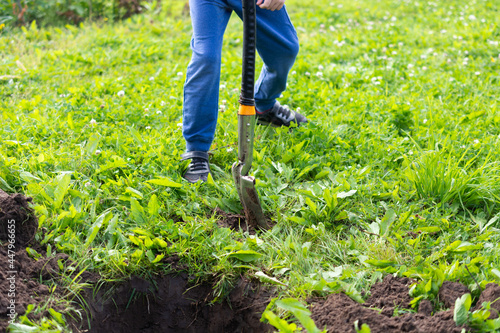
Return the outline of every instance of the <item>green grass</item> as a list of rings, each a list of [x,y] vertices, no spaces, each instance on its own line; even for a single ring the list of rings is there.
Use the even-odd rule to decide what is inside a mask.
[[[500,282],[500,254],[498,228],[500,182],[498,169],[500,128],[499,98],[500,34],[497,17],[498,5],[493,1],[414,2],[392,1],[318,1],[306,4],[288,0],[288,9],[299,35],[301,51],[289,79],[289,84],[281,102],[308,115],[310,125],[292,130],[257,127],[253,169],[264,210],[277,223],[273,229],[253,236],[216,227],[214,208],[237,213],[241,208],[229,169],[236,158],[236,115],[241,65],[241,22],[233,17],[225,34],[221,80],[220,100],[226,100],[212,149],[213,183],[189,185],[180,178],[184,164],[178,160],[185,147],[181,132],[183,80],[190,55],[190,18],[181,15],[181,0],[158,13],[147,13],[113,25],[103,22],[85,23],[79,27],[16,30],[0,32],[0,188],[32,195],[43,230],[37,237],[58,252],[65,252],[106,279],[117,279],[134,274],[172,269],[158,263],[162,257],[177,254],[196,279],[216,281],[215,295],[223,297],[241,274],[278,285],[281,298],[293,297],[302,300],[311,295],[343,290],[356,300],[387,272],[410,276],[420,281],[412,291],[414,298],[435,301],[442,280],[459,280],[470,288],[475,300],[479,292],[476,283]]]

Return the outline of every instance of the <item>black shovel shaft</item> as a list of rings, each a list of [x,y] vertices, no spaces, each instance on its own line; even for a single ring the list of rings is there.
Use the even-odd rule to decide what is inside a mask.
[[[256,0],[242,0],[242,5],[243,13],[242,11],[243,23],[243,51],[242,74],[242,84],[239,102],[241,105],[254,106],[255,104],[254,95],[254,91],[256,46]]]

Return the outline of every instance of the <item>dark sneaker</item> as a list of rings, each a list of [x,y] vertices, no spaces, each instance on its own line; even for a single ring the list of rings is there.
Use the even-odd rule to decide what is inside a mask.
[[[206,182],[208,178],[208,174],[210,173],[208,152],[200,151],[192,151],[181,155],[182,160],[190,159],[191,161],[182,177],[191,183],[195,183],[200,180],[203,182]]]
[[[308,122],[307,118],[301,114],[295,111],[293,111],[283,106],[278,102],[276,102],[272,109],[265,112],[261,112],[257,111],[257,124],[264,125],[270,125],[274,127],[280,127],[282,126],[289,127],[292,123],[296,123],[298,127],[303,124]]]

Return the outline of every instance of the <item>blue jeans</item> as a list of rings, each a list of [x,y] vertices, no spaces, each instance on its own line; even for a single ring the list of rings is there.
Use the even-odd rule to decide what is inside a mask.
[[[190,0],[190,6],[193,34],[191,42],[192,56],[187,72],[184,90],[183,119],[183,135],[186,141],[186,151],[208,151],[214,138],[218,114],[220,76],[223,35],[233,9],[241,19],[242,11],[241,0]],[[262,70],[255,86],[255,93],[256,109],[263,111],[272,108],[277,99],[285,89],[288,74],[295,61],[299,48],[297,35],[284,6],[280,11],[272,11],[261,9],[257,5],[257,50],[264,63]]]

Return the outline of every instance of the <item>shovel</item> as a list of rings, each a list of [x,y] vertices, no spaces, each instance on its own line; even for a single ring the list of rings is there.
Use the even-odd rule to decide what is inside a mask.
[[[255,227],[266,228],[267,225],[255,186],[255,178],[248,175],[250,169],[252,164],[253,156],[254,128],[255,128],[256,116],[254,95],[256,30],[256,0],[242,0],[243,15],[243,49],[242,82],[241,91],[239,100],[238,123],[238,162],[235,162],[232,167],[232,172],[240,200],[243,206],[247,224]]]

